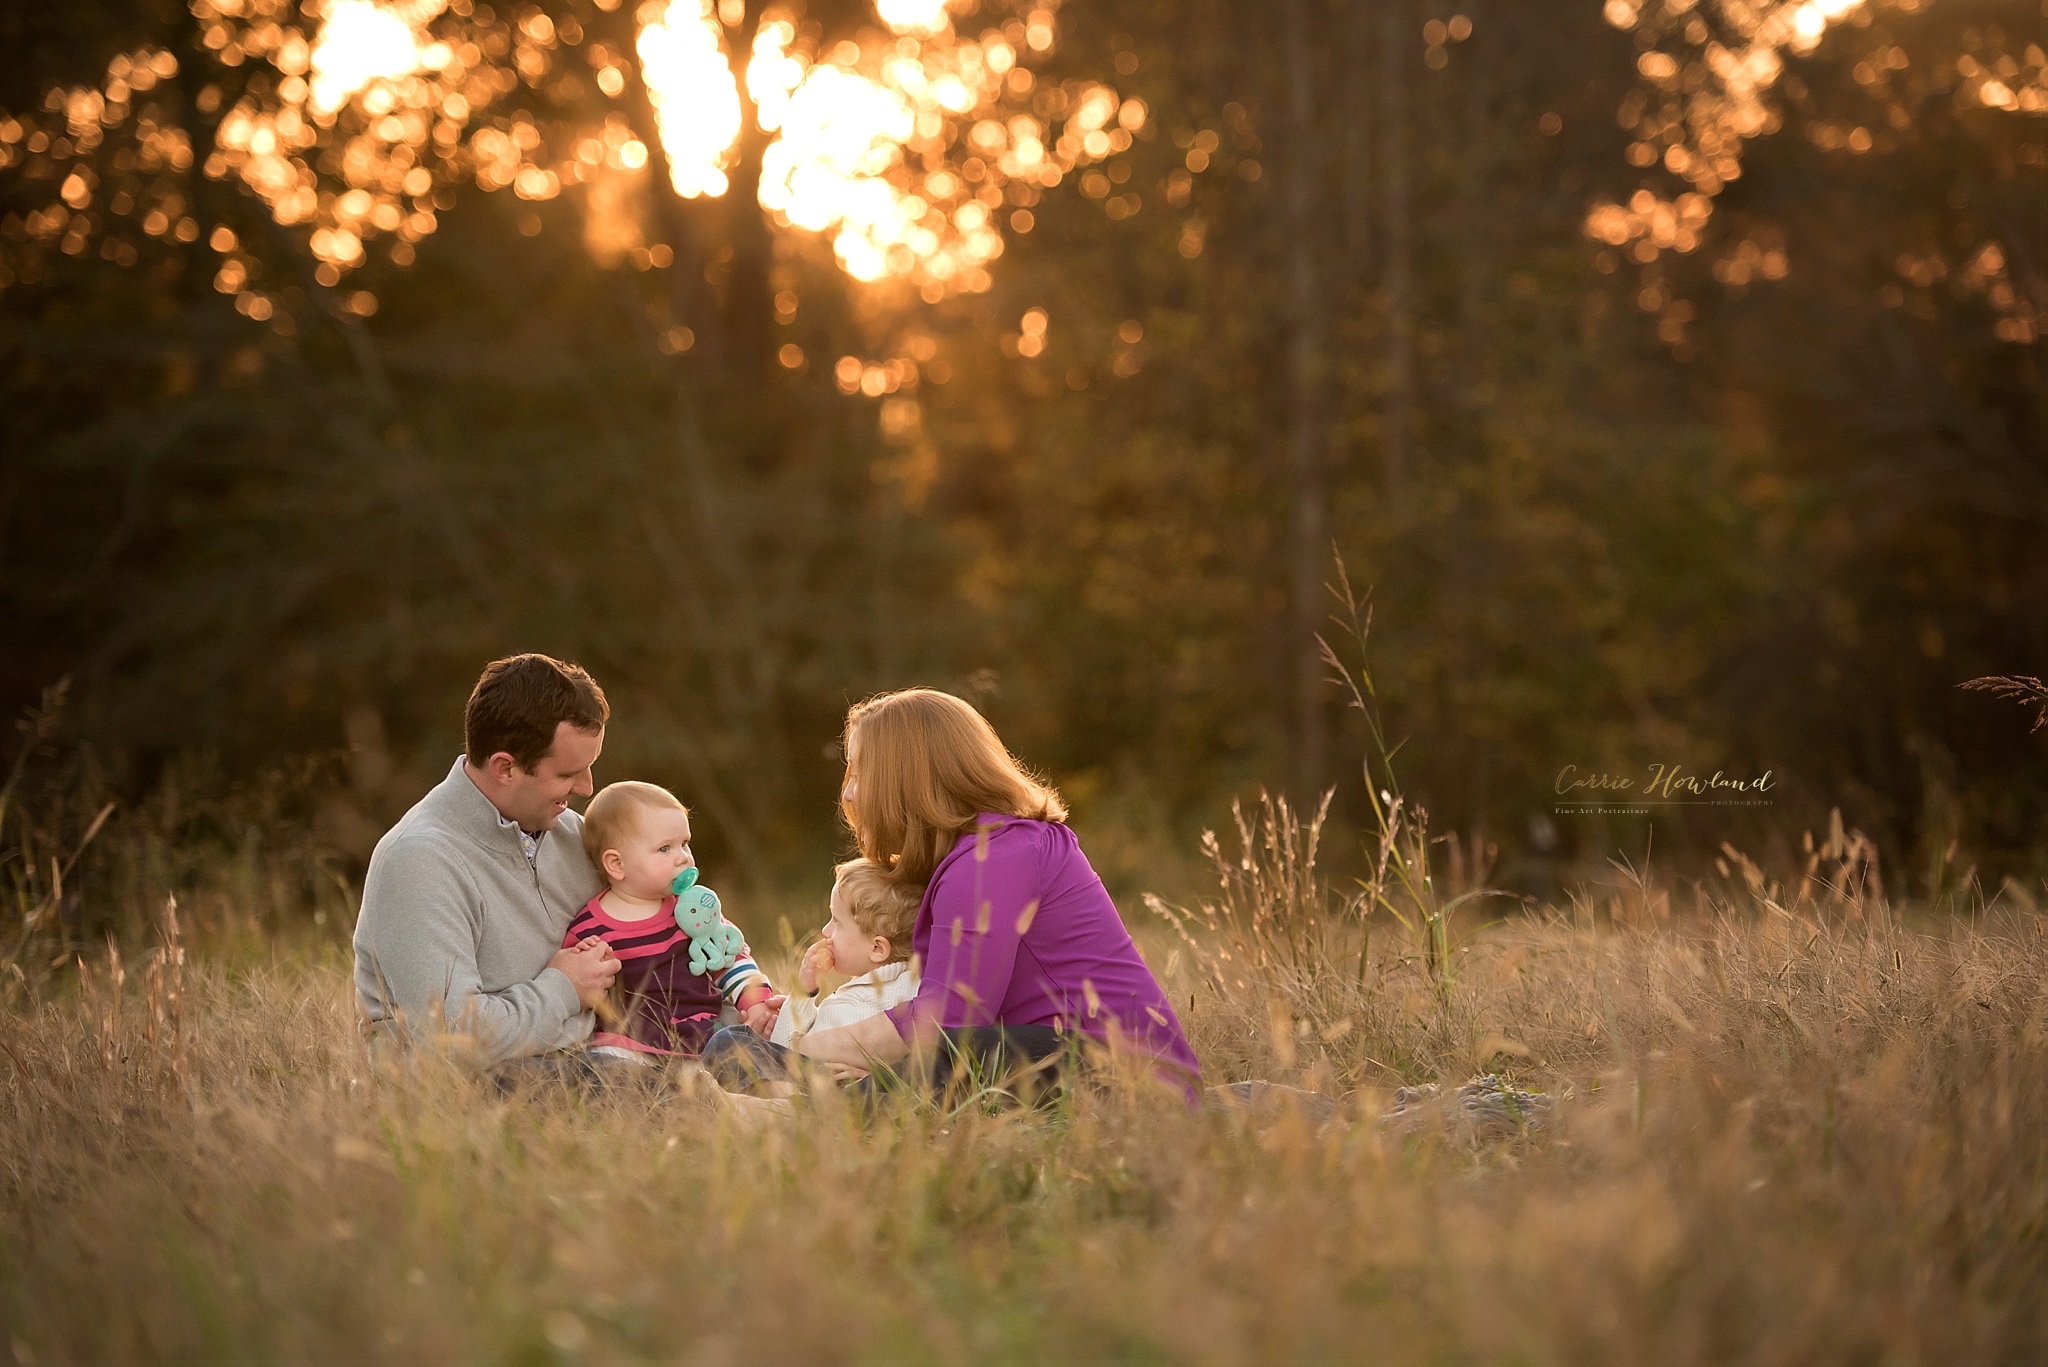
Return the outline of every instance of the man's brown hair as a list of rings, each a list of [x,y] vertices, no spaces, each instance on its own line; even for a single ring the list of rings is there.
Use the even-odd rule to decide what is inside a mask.
[[[599,733],[609,720],[609,707],[603,691],[583,668],[536,652],[495,660],[485,668],[465,708],[465,750],[471,764],[481,767],[496,753],[507,752],[521,770],[530,772],[551,750],[559,724],[566,721],[586,733]]]

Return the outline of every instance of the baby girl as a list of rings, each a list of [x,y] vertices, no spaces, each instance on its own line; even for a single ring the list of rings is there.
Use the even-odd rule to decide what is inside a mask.
[[[609,1011],[602,1011],[598,1030],[591,1037],[592,1052],[651,1064],[663,1055],[697,1055],[718,1028],[722,1004],[730,1000],[752,1031],[764,1035],[773,1027],[781,1001],[740,937],[738,953],[727,966],[694,973],[690,964],[691,939],[678,923],[673,885],[682,870],[694,867],[688,811],[670,792],[653,784],[628,781],[610,784],[593,798],[583,818],[584,848],[607,886],[571,919],[563,944],[570,948],[592,937],[603,940],[622,963]]]

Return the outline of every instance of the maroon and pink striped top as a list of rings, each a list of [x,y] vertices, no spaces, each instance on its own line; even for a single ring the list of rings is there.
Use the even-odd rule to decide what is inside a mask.
[[[697,1054],[718,1026],[722,1002],[737,1000],[750,986],[769,982],[745,946],[730,967],[718,973],[692,973],[689,967],[690,939],[674,919],[675,896],[669,896],[656,915],[635,921],[613,919],[595,896],[571,919],[562,944],[567,948],[593,935],[605,941],[622,964],[612,997],[623,1013],[623,1020],[601,1023],[588,1042],[594,1047],[609,1046],[656,1054]]]

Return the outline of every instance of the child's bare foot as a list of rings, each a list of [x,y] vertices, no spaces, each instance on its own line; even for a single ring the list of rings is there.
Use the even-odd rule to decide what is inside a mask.
[[[720,1092],[722,1103],[740,1130],[751,1132],[765,1128],[794,1116],[794,1108],[787,1099],[758,1097],[737,1093]]]

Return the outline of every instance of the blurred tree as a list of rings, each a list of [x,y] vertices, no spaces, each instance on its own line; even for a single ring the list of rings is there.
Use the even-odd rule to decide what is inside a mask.
[[[2012,281],[2001,324],[1983,277],[1929,297],[1915,326],[1898,241],[1900,195],[1982,252],[1954,189],[1877,175],[1816,102],[1830,81],[1861,93],[1872,45],[1925,53],[1929,87],[1911,134],[1931,148],[1978,139],[2015,197],[2039,196],[2035,124],[1980,108],[1960,45],[2005,43],[2028,74],[2017,3],[2001,39],[1978,8],[1873,17],[1843,6],[1813,41],[1785,39],[1782,133],[1758,131],[1708,217],[1668,189],[1662,151],[1643,172],[1629,263],[1607,243],[1617,188],[1626,186],[1660,31],[1630,14],[1441,5],[1376,49],[1393,6],[1288,8],[1263,18],[1125,4],[1074,9],[1078,53],[1129,42],[1138,84],[1174,145],[1140,144],[1129,181],[1103,180],[1095,203],[1067,201],[1004,263],[997,298],[1049,313],[1051,346],[1012,375],[1023,454],[960,461],[966,500],[987,544],[1013,547],[988,598],[1015,606],[1014,637],[1064,643],[1013,665],[1010,705],[1031,697],[1043,745],[1070,771],[1103,763],[1108,787],[1185,782],[1192,798],[1224,775],[1305,774],[1296,672],[1302,623],[1300,461],[1259,471],[1264,450],[1300,451],[1317,390],[1303,387],[1304,279],[1333,307],[1331,525],[1358,579],[1379,583],[1385,695],[1415,747],[1420,790],[1444,813],[1533,850],[1553,840],[1546,799],[1561,763],[1775,768],[1800,819],[1839,800],[1901,850],[1945,822],[2000,860],[2023,859],[2039,821],[2039,751],[2021,752],[1948,693],[1952,670],[1925,633],[1851,664],[1824,622],[1888,608],[1901,570],[1849,565],[1889,538],[1948,559],[1922,619],[1956,624],[1944,651],[2040,653],[2044,617],[2011,589],[1995,616],[1962,584],[2039,582],[2036,339],[2020,330],[2039,280]],[[1869,419],[1931,382],[1924,432],[1976,410],[1976,431],[2001,430],[1997,483],[1946,484],[1952,460],[1906,440],[1930,486],[1875,485]],[[2009,528],[1979,542],[1958,518],[1965,486]],[[1325,183],[1304,206],[1290,167],[1321,161]],[[1411,173],[1416,235],[1405,265],[1398,208]],[[1306,104],[1324,119],[1312,157],[1295,147]],[[1592,848],[1638,831],[1575,828],[1563,840]],[[1674,825],[1708,840],[1737,829],[1719,815]],[[1363,103],[1350,94],[1387,61],[1398,72]],[[1919,335],[1911,348],[1868,331],[1872,316]],[[1880,358],[1920,372],[1908,385],[1871,364]],[[1214,755],[1224,767],[1159,765],[1181,755]],[[1305,82],[1296,25],[1316,35]],[[1952,363],[1974,353],[1991,366],[1979,378]],[[1362,110],[1379,132],[1331,125]],[[1984,792],[1956,791],[1965,763]],[[2007,235],[2039,240],[2023,213]]]
[[[196,740],[240,748],[199,698],[219,689],[283,701],[315,725],[410,687],[415,643],[368,635],[433,622],[436,673],[546,637],[649,696],[651,751],[678,766],[721,819],[727,837],[759,862],[860,667],[869,636],[897,669],[921,628],[862,611],[862,588],[917,567],[869,409],[845,407],[841,392],[893,395],[937,355],[906,317],[927,302],[986,288],[1005,191],[1017,200],[1128,143],[1143,109],[1081,79],[1034,94],[1019,61],[1052,46],[1051,17],[993,13],[979,37],[955,36],[942,6],[885,5],[889,31],[864,6],[643,5],[628,14],[612,0],[501,13],[465,0],[196,0],[187,13],[107,6],[126,23],[122,46],[88,85],[52,86],[37,112],[0,122],[0,281],[12,309],[64,330],[83,298],[118,314],[141,285],[173,337],[206,319],[221,389],[260,388],[256,402],[223,392],[211,408],[228,446],[297,447],[260,468],[224,471],[213,489],[229,496],[194,542],[167,548],[146,600],[88,601],[101,620],[71,619],[82,576],[73,566],[21,595],[51,654],[21,660],[23,679],[65,663],[87,668],[106,735],[161,753]],[[76,409],[47,414],[72,446],[95,452],[76,482],[46,463],[49,444],[17,431],[16,497],[58,501],[87,526],[127,464],[128,513],[92,559],[104,568],[125,556],[157,460],[118,449],[138,428],[168,428],[159,445],[177,448],[179,416],[123,413],[116,427],[78,430]],[[38,356],[31,338],[19,378],[97,384],[105,375],[82,351]],[[459,187],[510,191],[522,205],[468,220],[450,244]],[[835,662],[790,715],[809,648]],[[275,723],[245,737],[253,751],[314,738]],[[198,359],[178,349],[163,389],[193,390]],[[264,330],[236,336],[199,281]],[[892,401],[900,436],[915,439],[915,403]],[[259,548],[241,524],[266,521],[285,544]],[[616,575],[578,565],[586,553],[635,567]],[[404,699],[402,730],[414,731],[425,700]],[[729,114],[736,132],[704,141],[702,128]],[[742,81],[723,50],[752,51]],[[838,576],[823,567],[872,564],[872,575]],[[122,24],[79,24],[77,42]]]

